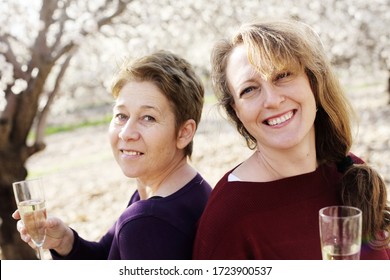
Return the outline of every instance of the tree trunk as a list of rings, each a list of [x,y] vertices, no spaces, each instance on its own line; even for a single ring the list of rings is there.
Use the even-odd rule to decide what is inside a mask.
[[[13,152],[12,149],[0,151],[0,197],[1,201],[0,206],[1,223],[0,230],[0,242],[2,253],[2,258],[11,260],[28,259],[37,259],[34,251],[31,247],[21,240],[19,233],[16,229],[16,221],[11,217],[10,213],[13,213],[16,209],[16,205],[12,187],[12,182],[22,180],[26,178],[27,172],[24,166],[24,160]]]
[[[52,100],[47,104],[39,124],[34,144],[28,146],[27,138],[31,130],[38,112],[38,105],[47,79],[58,59],[68,54],[64,64],[58,76],[57,84],[52,93],[52,99],[57,90],[62,77],[69,64],[70,59],[77,48],[76,42],[71,41],[61,46],[62,39],[65,24],[70,19],[65,12],[71,1],[67,1],[60,7],[57,1],[43,0],[39,18],[43,24],[32,46],[25,49],[32,54],[26,71],[22,71],[22,67],[18,60],[18,55],[12,48],[9,38],[17,41],[17,38],[7,33],[0,35],[2,42],[5,42],[5,59],[14,66],[14,80],[21,79],[28,82],[27,89],[16,95],[12,91],[12,85],[8,85],[5,91],[7,102],[5,109],[0,112],[0,225],[0,242],[3,258],[8,259],[35,259],[35,252],[21,240],[16,228],[16,222],[10,217],[16,208],[12,187],[13,182],[25,179],[28,174],[24,164],[30,156],[44,148],[43,137],[46,116]],[[120,0],[116,1],[107,1],[96,11],[97,25],[97,32],[102,26],[111,24],[113,19],[123,13],[130,0]],[[56,44],[48,45],[48,34],[51,27],[54,23],[59,23],[59,31],[55,37]],[[80,34],[84,37],[91,34],[83,28]],[[59,11],[60,15],[57,21],[52,16],[55,11]],[[39,70],[37,76],[32,75],[32,70]],[[105,10],[111,11],[108,15]]]

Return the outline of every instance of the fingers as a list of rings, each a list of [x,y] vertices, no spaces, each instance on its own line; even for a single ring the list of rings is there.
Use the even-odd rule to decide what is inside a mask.
[[[34,249],[36,249],[37,248],[35,244],[33,242],[31,237],[28,233],[24,223],[23,220],[21,220],[20,214],[18,210],[16,210],[12,215],[13,218],[17,220],[18,220],[16,224],[17,231],[21,234],[20,235],[21,240],[28,244],[28,245]]]
[[[19,220],[16,225],[17,225],[17,230],[21,233],[25,234],[27,232],[23,222],[22,220]]]
[[[20,234],[21,239],[25,242],[31,247],[35,249],[36,247],[36,246],[33,242],[30,235],[29,235],[25,226],[22,220],[19,220],[17,223],[17,229]]]
[[[31,237],[28,235],[26,227],[25,228],[24,224],[22,220],[19,220],[17,223],[17,229],[21,236],[21,238],[23,241],[28,242],[31,240]]]
[[[15,210],[13,214],[12,213],[12,217],[16,220],[17,220],[21,219],[20,215],[19,210]]]
[[[58,220],[57,222],[56,218],[52,217],[48,217],[46,221],[46,227],[49,228],[56,228],[54,227],[58,226]]]
[[[17,230],[20,234],[22,240],[27,243],[31,242],[31,238],[27,231],[27,230],[24,224],[23,220],[20,219],[20,214],[18,210],[16,210],[12,215],[13,218],[17,220],[18,220],[17,225],[16,223]],[[30,244],[29,244],[30,246],[32,245]]]
[[[65,231],[67,227],[62,220],[58,218],[53,216],[54,217],[48,217],[46,221],[46,226],[47,230],[49,230],[61,232]]]

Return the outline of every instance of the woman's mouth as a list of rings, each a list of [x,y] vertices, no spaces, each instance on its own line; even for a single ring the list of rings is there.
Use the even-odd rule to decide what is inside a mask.
[[[137,151],[127,150],[120,150],[124,155],[131,156],[137,156],[142,155],[142,153]]]
[[[270,126],[276,126],[282,124],[287,121],[291,119],[295,113],[296,111],[297,110],[293,110],[288,112],[287,113],[280,116],[274,118],[270,118],[264,121],[264,123]]]

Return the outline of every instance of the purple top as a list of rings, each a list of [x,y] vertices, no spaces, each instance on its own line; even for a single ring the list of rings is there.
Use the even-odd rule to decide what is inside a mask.
[[[171,195],[166,197],[152,197],[146,200],[141,200],[137,190],[130,199],[129,205],[119,218],[107,233],[103,236],[99,242],[91,242],[83,239],[74,231],[75,240],[71,252],[65,257],[61,257],[53,250],[51,250],[53,259],[64,259],[73,260],[88,259],[88,260],[97,259],[191,259],[193,245],[196,229],[197,222],[203,211],[212,188],[198,173],[191,181],[179,190]]]

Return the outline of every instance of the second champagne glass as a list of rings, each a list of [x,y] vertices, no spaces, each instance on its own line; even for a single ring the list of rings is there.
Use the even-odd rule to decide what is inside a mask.
[[[45,204],[45,197],[43,184],[41,178],[28,180],[13,183],[13,189],[18,209],[22,220],[32,240],[37,247],[39,260],[43,258],[43,251],[42,247],[45,240],[46,232],[46,226],[45,226],[47,214]]]
[[[320,234],[322,253],[323,260],[357,260],[360,258],[360,254],[362,230],[362,212],[359,208],[344,206],[332,206],[323,208],[319,212],[319,218]]]

